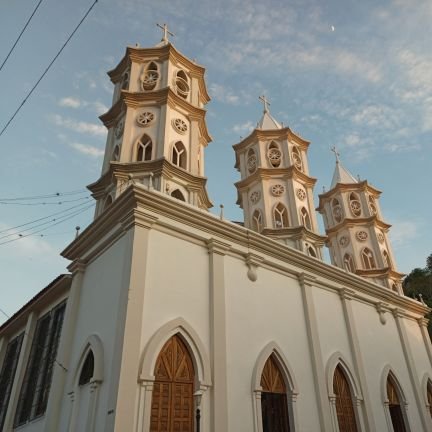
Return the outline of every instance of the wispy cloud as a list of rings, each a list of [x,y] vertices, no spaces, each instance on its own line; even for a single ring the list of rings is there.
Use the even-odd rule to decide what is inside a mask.
[[[417,236],[418,232],[418,228],[417,224],[413,221],[407,220],[401,220],[393,223],[393,226],[390,232],[390,236],[393,244],[396,246],[400,246],[408,242],[413,242],[413,239]]]
[[[239,124],[234,125],[232,129],[234,133],[248,133],[252,131],[254,126],[252,122],[250,121],[246,121],[246,122]]]
[[[76,97],[64,97],[58,101],[58,106],[76,109],[81,108],[90,108],[96,112],[97,114],[101,114],[105,113],[109,109],[106,105],[99,101],[90,102]]]
[[[239,95],[234,94],[233,90],[223,85],[214,83],[209,86],[210,94],[215,100],[232,105],[236,105],[239,103],[240,99]]]
[[[78,108],[81,106],[81,102],[78,98],[70,97],[65,97],[61,99],[60,99],[58,103],[59,106],[64,107],[74,108]]]
[[[85,155],[88,156],[98,158],[103,156],[105,151],[101,149],[94,146],[84,144],[75,142],[69,144],[70,146],[80,153]]]
[[[64,117],[58,114],[50,115],[50,120],[57,126],[66,128],[76,132],[97,136],[106,136],[106,130],[104,126],[86,122],[81,121],[77,121],[73,119]]]

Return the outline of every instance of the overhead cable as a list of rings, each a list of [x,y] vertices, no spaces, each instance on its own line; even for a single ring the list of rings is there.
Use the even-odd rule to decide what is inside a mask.
[[[23,197],[4,198],[0,198],[0,201],[22,201],[26,200],[43,199],[54,198],[62,196],[66,196],[78,194],[83,193],[88,191],[85,189],[78,189],[80,190],[76,190],[67,192],[56,192],[52,194],[39,195]]]

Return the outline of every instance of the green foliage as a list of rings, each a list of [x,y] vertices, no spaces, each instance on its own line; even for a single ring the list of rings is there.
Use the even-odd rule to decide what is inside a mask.
[[[406,277],[403,282],[403,287],[405,295],[418,300],[420,295],[424,302],[430,307],[432,307],[432,253],[426,259],[426,268],[416,268],[408,275]],[[430,313],[428,317],[430,320],[428,327],[429,333],[432,339],[432,318]]]

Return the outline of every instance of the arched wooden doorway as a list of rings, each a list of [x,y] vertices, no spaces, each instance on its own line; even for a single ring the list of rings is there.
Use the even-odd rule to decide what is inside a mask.
[[[261,403],[263,427],[263,432],[290,432],[288,413],[287,394],[285,382],[273,354],[266,361],[262,374],[261,379],[262,394],[261,392]]]
[[[193,412],[194,402],[193,398],[194,388],[194,369],[192,360],[188,350],[182,340],[178,335],[174,335],[165,344],[160,353],[155,366],[155,380],[153,389],[150,428],[150,432],[194,432],[194,419]]]
[[[405,422],[401,405],[395,382],[393,378],[390,374],[387,379],[387,395],[391,420],[394,432],[406,432]]]
[[[429,411],[432,418],[432,381],[430,380],[428,380],[427,387],[427,399],[429,407]]]
[[[336,409],[339,428],[340,432],[358,432],[356,421],[353,402],[349,384],[341,365],[339,364],[335,369],[333,381],[333,392],[336,397]]]

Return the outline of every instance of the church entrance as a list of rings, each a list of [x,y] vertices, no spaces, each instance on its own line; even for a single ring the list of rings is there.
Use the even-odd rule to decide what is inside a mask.
[[[405,424],[401,407],[398,394],[394,383],[390,375],[387,379],[387,393],[389,404],[389,410],[394,432],[406,432]]]
[[[272,354],[268,359],[264,367],[261,378],[261,385],[262,389],[261,400],[262,417],[263,425],[263,432],[290,432],[286,388],[282,374]]]
[[[339,432],[357,432],[357,428],[353,401],[351,395],[350,387],[342,367],[339,365],[335,368],[333,383],[333,391],[336,397],[336,409],[339,428]]]
[[[153,389],[150,428],[150,432],[194,432],[194,402],[193,398],[194,388],[194,371],[192,359],[184,343],[178,335],[175,335],[169,339],[162,349],[157,360],[155,368],[155,381]]]

